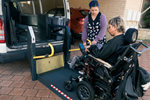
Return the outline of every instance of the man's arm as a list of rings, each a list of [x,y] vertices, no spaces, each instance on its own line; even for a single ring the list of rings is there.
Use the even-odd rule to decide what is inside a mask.
[[[109,42],[103,46],[102,49],[97,49],[99,48],[95,45],[90,45],[92,46],[88,49],[90,52],[90,53],[94,54],[95,57],[102,59],[106,59],[107,58],[114,52],[111,47],[112,43],[111,45]]]
[[[101,49],[98,49],[96,45],[94,46],[92,45],[89,49],[90,52],[95,55],[95,57],[102,59],[106,59],[121,48],[124,44],[123,37],[123,35],[118,35],[120,36],[117,36],[110,40],[105,44],[103,46]]]

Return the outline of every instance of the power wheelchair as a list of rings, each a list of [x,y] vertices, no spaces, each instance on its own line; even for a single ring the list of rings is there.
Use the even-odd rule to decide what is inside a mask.
[[[76,87],[76,92],[78,96],[81,100],[93,100],[96,98],[99,100],[116,100],[115,98],[121,82],[124,78],[135,66],[134,59],[141,55],[141,53],[149,49],[150,48],[141,41],[139,41],[137,42],[138,31],[135,29],[131,28],[127,30],[124,36],[124,40],[126,45],[124,46],[118,51],[114,54],[112,55],[105,61],[101,59],[94,57],[93,55],[86,52],[84,47],[81,42],[79,45],[80,49],[83,55],[81,56],[82,60],[77,61],[75,64],[75,70],[77,70],[81,68],[83,68],[83,75],[81,75],[77,78],[73,78],[71,75],[69,82],[68,80],[64,82],[64,88],[69,91],[71,91],[73,87],[72,84],[73,81],[76,81],[78,83]],[[140,45],[142,45],[147,48],[145,50],[144,48],[141,52],[137,50]],[[134,52],[137,56],[134,56]]]

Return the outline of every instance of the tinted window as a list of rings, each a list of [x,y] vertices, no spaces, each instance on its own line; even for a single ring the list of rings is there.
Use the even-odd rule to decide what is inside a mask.
[[[49,12],[45,14],[48,14],[53,15],[54,16],[57,10],[58,9],[53,9],[49,11],[47,11]]]
[[[32,2],[30,1],[22,1],[21,3],[20,1],[21,8],[23,13],[26,14],[33,14],[33,9]]]
[[[59,9],[58,8],[57,13],[55,16],[64,16],[64,9]]]
[[[89,11],[80,10],[80,12],[85,18],[89,13]]]

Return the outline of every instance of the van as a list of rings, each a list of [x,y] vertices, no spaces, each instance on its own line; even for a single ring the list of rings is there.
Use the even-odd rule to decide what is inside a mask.
[[[60,27],[63,26],[69,25],[70,16],[70,12],[68,0],[17,0],[0,0],[0,62],[3,63],[9,62],[26,59],[27,57],[27,52],[28,32],[26,28],[19,26],[27,26],[25,27],[31,26],[35,35],[36,45],[36,55],[41,55],[45,54],[50,53],[50,49],[47,44],[50,43],[54,46],[55,53],[62,52],[63,48],[63,35],[54,35],[54,33],[64,34],[65,30]],[[63,7],[64,9],[64,14],[62,15],[61,13],[56,16],[53,14],[45,14],[46,12],[55,7]],[[60,25],[59,27],[57,26]]]

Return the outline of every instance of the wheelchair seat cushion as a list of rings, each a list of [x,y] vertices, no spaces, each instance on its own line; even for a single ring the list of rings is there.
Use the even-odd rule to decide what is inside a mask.
[[[103,65],[109,69],[111,69],[113,66],[110,64],[101,59],[95,57],[90,54],[88,54],[89,57],[93,59],[97,62],[101,64],[102,65]]]

